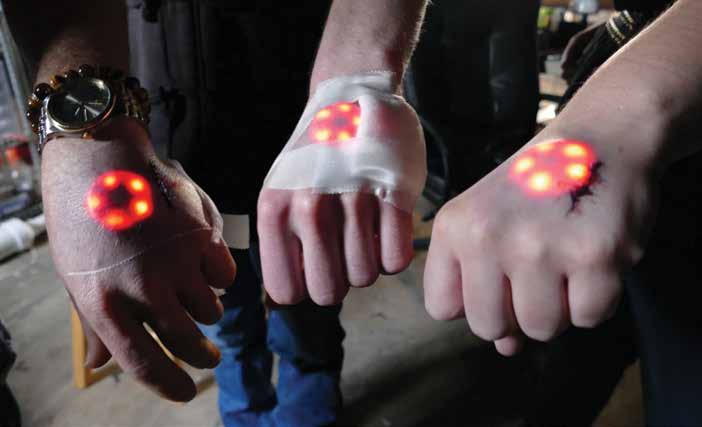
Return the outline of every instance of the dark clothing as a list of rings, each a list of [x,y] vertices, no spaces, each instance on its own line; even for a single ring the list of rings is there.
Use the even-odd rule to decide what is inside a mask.
[[[702,392],[702,370],[700,364],[702,353],[702,312],[699,308],[699,302],[702,298],[702,265],[699,261],[702,251],[702,188],[699,184],[702,180],[702,154],[697,154],[675,164],[668,169],[660,184],[659,212],[643,259],[626,280],[626,304],[631,307],[631,314],[619,312],[617,325],[627,321],[640,358],[647,425],[702,426],[702,407],[699,403],[699,397]],[[597,68],[618,49],[607,31],[601,31],[593,39],[585,52],[589,52],[579,64],[581,79],[576,79],[567,93],[571,96]],[[617,339],[619,344],[610,346],[612,363],[623,366],[630,362],[631,347],[628,338]],[[602,327],[603,343],[607,335],[622,337],[622,326],[616,329]],[[632,38],[647,22],[638,20],[638,27],[628,38]]]
[[[442,173],[447,180],[448,192],[455,194],[463,192],[533,136],[535,129],[535,119],[539,101],[536,29],[539,0],[503,0],[495,3],[476,0],[435,0],[428,8],[419,43],[411,61],[405,83],[405,93],[408,101],[417,111],[425,128],[429,161],[428,189],[432,190],[433,176]]]
[[[697,154],[671,166],[661,182],[661,200],[658,218],[645,257],[636,270],[638,283],[628,289],[638,337],[647,425],[702,426],[702,407],[699,403],[702,392],[702,312],[699,305],[702,300],[702,265],[699,261],[702,255],[702,189],[699,184],[702,180],[702,154]]]
[[[147,14],[143,0],[127,0],[129,8],[131,59],[132,70],[152,96],[152,141],[160,155],[179,160],[191,176],[213,199],[223,213],[246,214],[255,210],[257,196],[266,173],[291,133],[306,103],[313,60],[330,4],[329,0],[297,2],[202,0],[148,2],[152,9]]]
[[[8,374],[16,359],[16,355],[11,346],[11,338],[9,333],[0,321],[0,427],[21,427],[21,422],[20,411],[16,401],[11,391],[6,383]]]
[[[9,371],[16,359],[16,355],[11,346],[10,334],[0,321],[0,384],[5,384]]]
[[[615,5],[618,10],[627,10],[645,13],[652,17],[659,14],[676,0],[615,0]]]

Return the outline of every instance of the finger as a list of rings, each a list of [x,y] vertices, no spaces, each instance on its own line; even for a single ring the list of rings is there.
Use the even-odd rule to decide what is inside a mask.
[[[227,246],[223,239],[219,238],[218,241],[210,243],[205,249],[203,256],[201,268],[209,286],[221,289],[229,287],[233,283],[236,273],[236,265]]]
[[[185,311],[176,298],[172,296],[164,296],[162,302],[148,317],[147,322],[156,333],[163,344],[172,354],[195,368],[206,369],[215,367],[219,362],[221,356],[219,351],[215,345],[205,337]]]
[[[86,351],[84,366],[91,369],[96,369],[104,365],[110,360],[111,356],[110,352],[95,332],[92,327],[79,308],[69,288],[66,288],[74,310],[78,317],[84,337],[85,337],[87,350]]]
[[[106,364],[111,358],[111,354],[110,352],[102,341],[92,328],[86,318],[81,313],[77,308],[76,311],[79,317],[83,333],[86,339],[87,345],[87,351],[84,365],[91,369],[96,369]]]
[[[198,272],[193,274],[191,279],[180,283],[176,289],[176,294],[180,303],[187,311],[194,320],[203,324],[211,325],[217,322],[223,316],[224,308],[218,297],[206,283],[204,277]]]
[[[604,269],[600,271],[585,271],[573,274],[569,277],[568,288],[568,301],[571,321],[574,326],[585,328],[592,328],[613,316],[620,300],[622,289],[622,282],[620,277],[614,269]]]
[[[111,353],[86,321],[81,317],[81,324],[83,332],[86,338],[87,346],[87,351],[84,366],[91,369],[96,369],[105,365],[112,357]]]
[[[295,220],[295,228],[302,244],[305,280],[310,298],[317,304],[321,306],[335,305],[342,301],[348,290],[341,251],[342,221],[342,208],[339,199],[334,196],[312,195],[298,198],[294,202]]]
[[[495,346],[497,351],[504,356],[513,356],[520,352],[523,347],[525,340],[524,336],[520,334],[506,337],[495,341]]]
[[[114,358],[124,371],[166,399],[182,402],[191,400],[196,394],[195,384],[189,376],[165,355],[163,351],[134,316],[134,308],[120,299],[113,298],[107,310],[98,310],[104,312],[105,316],[96,317],[86,312],[86,317],[112,354]]]
[[[488,341],[494,341],[507,336],[518,330],[516,319],[513,312],[510,288],[510,283],[502,270],[498,265],[487,260],[480,259],[473,261],[464,261],[461,266],[464,304],[466,317],[473,333],[477,336]]]
[[[363,287],[371,285],[375,282],[379,274],[379,268],[377,248],[374,236],[375,223],[378,219],[378,202],[375,196],[362,193],[348,193],[340,195],[344,211],[344,223],[343,240],[345,267],[349,284],[356,287]]]
[[[520,328],[527,336],[539,341],[546,341],[552,339],[568,326],[567,299],[565,292],[565,279],[563,275],[547,268],[539,268],[536,264],[522,269],[514,274],[510,274],[511,287],[514,311]]]
[[[380,202],[380,233],[381,265],[384,271],[389,274],[394,274],[406,269],[412,259],[413,254],[412,239],[412,218],[410,213],[405,212],[386,202]]]
[[[424,296],[426,310],[432,318],[439,320],[451,320],[463,317],[464,311],[460,264],[450,248],[448,239],[440,228],[435,223],[424,271]]]
[[[257,229],[258,227],[261,265],[265,289],[272,300],[280,304],[295,304],[306,298],[307,294],[305,289],[303,276],[301,244],[289,225],[290,201],[291,192],[267,191],[262,192],[259,199]]]

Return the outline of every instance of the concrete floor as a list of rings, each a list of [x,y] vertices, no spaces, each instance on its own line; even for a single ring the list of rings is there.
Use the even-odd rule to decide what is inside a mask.
[[[342,376],[345,407],[342,425],[375,427],[404,426],[525,426],[524,402],[541,398],[530,387],[533,368],[526,357],[506,359],[497,355],[492,348],[473,337],[463,321],[441,323],[432,321],[423,309],[421,278],[425,254],[419,253],[411,267],[399,276],[381,278],[374,287],[350,292],[341,317],[349,337],[345,341],[346,361]],[[41,243],[32,250],[0,265],[0,314],[13,335],[18,361],[8,381],[18,398],[26,427],[148,426],[159,427],[197,426],[212,427],[220,425],[216,407],[216,385],[208,387],[191,403],[180,405],[161,400],[121,373],[109,377],[85,390],[76,390],[72,384],[69,301],[50,261],[47,244]],[[595,424],[599,426],[642,426],[640,383],[637,370],[634,366],[627,371],[610,402]],[[576,401],[588,398],[577,395],[578,385],[574,384],[555,392]],[[211,372],[191,370],[203,382],[211,381]],[[420,225],[417,234],[427,234],[427,225]],[[540,402],[547,407],[552,402]]]

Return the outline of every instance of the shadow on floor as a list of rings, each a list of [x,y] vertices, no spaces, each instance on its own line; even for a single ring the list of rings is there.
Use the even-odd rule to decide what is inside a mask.
[[[623,329],[616,318],[605,327],[595,330],[570,330],[551,344],[529,343],[520,355],[510,358],[499,356],[492,345],[464,347],[454,345],[438,351],[431,351],[432,343],[424,343],[398,357],[417,356],[414,360],[404,360],[391,368],[370,372],[361,397],[347,402],[341,426],[387,427],[462,426],[498,426],[591,425],[607,402],[622,375],[623,370],[634,361],[630,340],[622,340]]]

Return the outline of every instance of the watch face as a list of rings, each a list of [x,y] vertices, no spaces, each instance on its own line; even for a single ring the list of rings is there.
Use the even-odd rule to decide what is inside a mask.
[[[50,97],[47,108],[50,116],[64,127],[72,129],[79,129],[87,127],[100,118],[110,107],[112,100],[112,94],[108,86],[101,80],[93,78],[75,78],[65,82],[62,87],[63,91]]]

